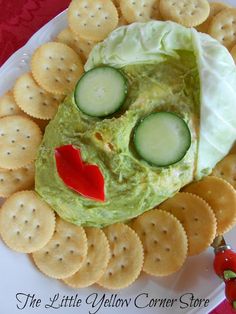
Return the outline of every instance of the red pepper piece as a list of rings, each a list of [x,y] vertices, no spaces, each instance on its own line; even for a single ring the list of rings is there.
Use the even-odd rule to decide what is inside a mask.
[[[80,150],[75,148],[71,145],[65,145],[55,149],[55,157],[56,161],[57,171],[60,177],[67,186],[71,189],[75,191],[85,197],[90,198],[97,201],[105,201],[104,182],[104,178],[102,173],[98,166],[84,163],[82,159]]]
[[[214,269],[216,274],[220,277],[226,281],[232,278],[234,278],[232,274],[236,273],[236,253],[230,249],[226,249],[216,253],[214,261]]]
[[[236,310],[236,280],[230,280],[226,282],[225,290],[225,294],[227,299],[231,304],[234,310]]]

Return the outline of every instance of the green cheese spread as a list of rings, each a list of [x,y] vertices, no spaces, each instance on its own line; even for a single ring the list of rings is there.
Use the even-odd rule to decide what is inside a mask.
[[[62,218],[77,225],[101,227],[118,222],[124,222],[156,206],[176,193],[182,187],[192,181],[194,174],[197,148],[196,127],[199,123],[199,82],[197,66],[191,52],[179,51],[179,59],[169,57],[160,64],[130,65],[121,69],[128,79],[129,83],[129,92],[126,102],[120,111],[111,117],[103,119],[94,118],[84,115],[76,106],[72,96],[67,97],[59,107],[58,112],[46,129],[45,135],[36,160],[36,190],[39,194]],[[186,121],[190,129],[192,137],[191,147],[185,157],[179,162],[171,166],[163,168],[154,167],[139,158],[136,153],[132,141],[134,129],[138,121],[150,113],[158,111],[168,111],[176,113]],[[67,187],[57,173],[54,152],[55,148],[66,144],[72,144],[81,150],[83,160],[88,163],[98,165],[105,178],[105,202],[98,202],[82,196]],[[163,134],[156,134],[157,137]]]

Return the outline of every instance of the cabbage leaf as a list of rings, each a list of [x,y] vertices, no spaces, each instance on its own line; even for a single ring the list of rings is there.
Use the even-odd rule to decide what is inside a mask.
[[[196,59],[199,73],[200,83],[200,114],[199,129],[198,148],[195,178],[199,179],[203,176],[209,174],[218,161],[220,161],[229,151],[236,139],[236,68],[233,60],[227,49],[218,42],[206,34],[200,33],[194,29],[186,28],[178,24],[171,22],[152,21],[147,23],[135,23],[128,26],[123,26],[112,32],[108,38],[103,42],[94,47],[85,66],[85,70],[87,71],[96,66],[103,64],[109,65],[117,68],[121,68],[128,65],[137,64],[159,63],[167,60],[169,56],[178,58],[177,50],[181,50],[192,51]]]

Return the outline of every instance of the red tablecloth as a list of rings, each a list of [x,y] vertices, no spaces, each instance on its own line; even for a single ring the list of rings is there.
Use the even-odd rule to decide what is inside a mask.
[[[0,66],[4,63],[11,54],[24,45],[31,36],[46,23],[66,8],[70,2],[70,0],[0,0]],[[231,309],[228,303],[225,301],[210,314],[236,314]]]
[[[18,49],[23,46],[32,35],[41,27],[55,16],[68,7],[70,0],[0,0],[0,65],[2,65],[7,58]]]

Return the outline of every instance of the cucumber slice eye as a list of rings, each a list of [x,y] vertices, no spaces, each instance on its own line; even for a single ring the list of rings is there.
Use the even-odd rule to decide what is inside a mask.
[[[77,84],[74,95],[75,101],[78,108],[84,113],[90,116],[97,117],[104,117],[112,114],[120,109],[124,102],[126,98],[127,94],[127,81],[123,74],[118,70],[114,68],[107,66],[102,66],[93,69],[84,74]]]
[[[137,152],[140,157],[149,163],[155,166],[163,167],[171,165],[183,159],[191,145],[191,133],[185,121],[174,113],[166,112],[160,112],[156,113],[152,113],[141,121],[136,128],[134,134],[134,144]]]

